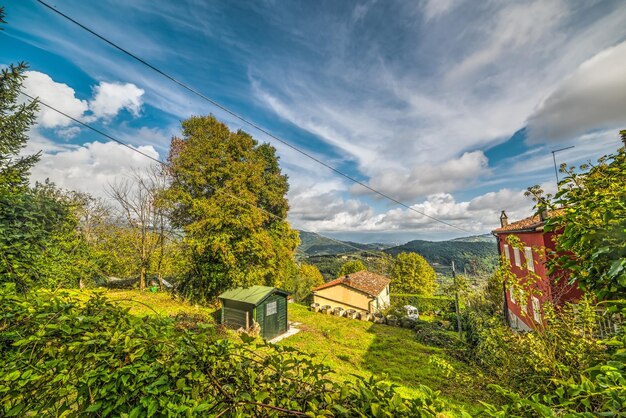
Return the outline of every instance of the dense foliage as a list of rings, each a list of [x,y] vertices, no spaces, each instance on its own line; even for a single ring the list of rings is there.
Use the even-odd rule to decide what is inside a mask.
[[[555,340],[552,346],[556,348],[556,352],[567,356],[559,358],[546,358],[543,351],[536,349],[528,352],[524,357],[535,370],[539,362],[554,361],[550,364],[542,363],[543,368],[553,368],[549,375],[550,385],[548,389],[535,391],[531,394],[518,392],[497,384],[491,387],[509,400],[504,406],[498,407],[486,405],[485,415],[496,417],[544,417],[548,418],[563,417],[571,417],[590,418],[599,416],[616,417],[626,416],[626,333],[622,332],[609,339],[595,343],[607,353],[598,356],[597,350],[589,342],[589,337],[583,336],[583,343],[570,340],[564,340],[565,349],[560,347],[560,340]],[[531,389],[536,376],[526,374]],[[584,363],[578,363],[576,368],[571,369],[572,361],[577,362],[584,358]],[[509,351],[509,356],[519,353],[514,351]],[[591,348],[591,352],[585,352],[585,348]],[[508,350],[516,346],[508,345]],[[539,354],[536,360],[531,359]]]
[[[24,73],[28,67],[23,62],[16,66],[10,65],[0,70],[0,194],[5,195],[14,195],[25,191],[28,187],[28,178],[30,169],[39,159],[39,155],[21,156],[20,153],[25,146],[28,139],[28,131],[35,122],[38,106],[36,101],[24,102],[18,101],[21,86],[25,77]]]
[[[595,166],[587,164],[580,167],[581,173],[572,168],[562,167],[562,171],[568,175],[559,183],[559,190],[553,199],[541,200],[538,206],[540,210],[547,205],[553,210],[546,223],[546,231],[563,231],[556,241],[556,250],[560,256],[553,260],[551,268],[569,270],[572,279],[582,287],[597,294],[602,299],[623,298],[626,294],[626,148],[622,147],[614,154],[602,157]],[[626,129],[620,133],[626,145]],[[538,194],[535,187],[530,193]]]
[[[435,271],[421,255],[412,252],[410,253],[402,253],[398,254],[392,267],[391,278],[391,288],[393,293],[401,293],[425,295],[431,295],[435,292],[437,285],[435,281],[436,277]]]
[[[423,387],[424,396],[419,399],[403,399],[390,384],[374,378],[338,384],[328,380],[331,370],[317,363],[308,355],[281,346],[237,344],[220,338],[215,326],[195,318],[191,323],[173,318],[136,318],[99,294],[82,304],[65,292],[43,292],[21,295],[5,285],[0,291],[0,393],[2,416],[47,415],[81,416],[87,414],[98,416],[218,416],[230,417],[253,416],[320,416],[357,417],[362,416],[435,417],[445,406],[430,389]]]
[[[311,294],[311,289],[324,283],[324,279],[320,271],[313,265],[303,263],[298,266],[297,271],[292,280],[287,283],[284,289],[292,293],[294,300],[298,302],[306,302]]]
[[[339,270],[337,276],[340,277],[368,269],[361,260],[352,260],[344,263]]]
[[[77,228],[78,220],[73,212],[68,196],[49,183],[40,184],[31,189],[28,182],[29,170],[38,160],[39,155],[19,156],[28,139],[27,133],[35,121],[36,101],[19,103],[18,97],[27,65],[20,64],[2,69],[0,73],[0,283],[12,282],[22,291],[37,286],[55,287],[60,286],[77,286],[81,279],[88,279],[93,276],[93,269],[89,262],[88,251],[85,241]]]
[[[399,294],[391,293],[391,304],[395,307],[401,307],[406,305],[410,305],[418,308],[420,314],[424,314],[431,315],[449,313],[455,311],[455,303],[453,298],[445,296],[433,296],[414,294]]]
[[[281,172],[274,148],[267,144],[260,145],[244,131],[231,132],[228,127],[211,116],[191,118],[182,122],[182,138],[173,138],[170,151],[169,186],[166,196],[172,208],[170,218],[173,226],[183,228],[191,256],[190,267],[181,288],[183,293],[199,301],[208,301],[227,288],[260,284],[281,286],[288,279],[287,275],[292,272],[293,256],[298,243],[298,233],[292,230],[286,220],[288,205],[285,196],[288,189],[287,178]]]

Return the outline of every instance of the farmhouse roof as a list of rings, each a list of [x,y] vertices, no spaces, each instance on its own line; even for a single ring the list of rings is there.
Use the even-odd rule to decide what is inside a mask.
[[[355,289],[373,296],[379,295],[386,287],[391,282],[387,277],[367,271],[360,271],[333,280],[328,282],[313,289],[313,291],[316,291],[342,284],[351,288]]]
[[[535,231],[541,228],[544,224],[544,222],[538,214],[531,216],[496,229],[491,232],[495,234],[511,232],[526,231]],[[546,214],[548,218],[562,213],[564,209],[556,209],[558,210],[551,211]]]
[[[255,285],[247,288],[241,287],[229,290],[219,295],[218,298],[225,300],[233,300],[258,306],[261,302],[276,291],[287,296],[289,292],[273,287]]]

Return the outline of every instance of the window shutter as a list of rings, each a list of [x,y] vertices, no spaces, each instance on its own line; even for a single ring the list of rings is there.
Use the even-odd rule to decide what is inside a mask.
[[[517,267],[521,267],[521,262],[520,253],[518,248],[514,247],[513,250],[514,254],[515,264]]]
[[[534,268],[533,253],[531,248],[529,247],[524,247],[525,259],[526,259],[527,269],[532,272],[535,272]]]

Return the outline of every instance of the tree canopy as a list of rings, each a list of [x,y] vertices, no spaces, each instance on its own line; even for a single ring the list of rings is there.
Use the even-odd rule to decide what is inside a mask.
[[[362,271],[367,269],[366,267],[361,260],[352,260],[343,264],[340,269],[338,275],[340,277],[353,273],[355,273],[359,271]]]
[[[529,192],[539,198],[538,210],[543,210],[547,204],[552,213],[546,222],[545,231],[563,231],[556,239],[556,257],[550,261],[551,268],[565,270],[570,273],[570,280],[575,281],[584,289],[594,292],[602,299],[612,298],[623,299],[626,292],[626,147],[622,147],[614,154],[603,157],[595,164],[583,164],[578,171],[573,167],[562,166],[561,171],[567,174],[559,184],[559,190],[554,197],[542,196],[538,187],[530,188]],[[620,132],[622,140],[626,143],[626,129]]]
[[[321,273],[316,266],[310,264],[302,263],[298,268],[297,273],[291,281],[285,286],[285,290],[292,292],[294,300],[299,302],[306,301],[307,297],[311,294],[311,289],[325,283],[324,279]]]
[[[392,268],[392,278],[391,287],[393,292],[398,293],[429,295],[433,295],[437,287],[435,280],[436,276],[436,272],[423,257],[416,253],[411,252],[409,253],[402,253],[398,255]]]
[[[285,196],[288,190],[287,177],[281,173],[275,149],[268,144],[260,144],[244,131],[231,132],[228,127],[212,116],[201,116],[182,121],[182,138],[173,138],[169,158],[169,188],[165,195],[171,207],[170,220],[173,226],[184,229],[186,242],[191,252],[191,264],[181,287],[183,293],[197,300],[209,300],[224,290],[232,287],[259,284],[280,286],[293,271],[293,256],[298,243],[298,235],[286,221],[288,206]]]

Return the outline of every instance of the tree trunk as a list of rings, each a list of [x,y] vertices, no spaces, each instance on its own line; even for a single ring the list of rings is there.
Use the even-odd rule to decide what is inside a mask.
[[[144,266],[142,266],[140,272],[140,282],[139,280],[140,291],[144,291],[145,289],[145,280],[146,270]]]

